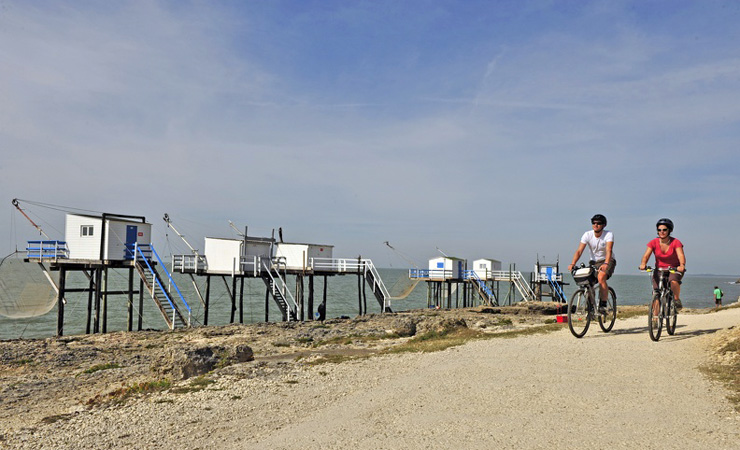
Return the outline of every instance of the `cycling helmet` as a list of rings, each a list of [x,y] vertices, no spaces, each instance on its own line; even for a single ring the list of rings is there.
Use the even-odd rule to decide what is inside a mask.
[[[665,225],[669,230],[671,232],[672,232],[674,228],[674,224],[673,223],[670,219],[666,218],[660,218],[656,224],[656,228],[661,225]]]
[[[605,216],[601,214],[596,214],[591,218],[591,222],[600,222],[604,224],[605,227],[607,224],[607,220]]]

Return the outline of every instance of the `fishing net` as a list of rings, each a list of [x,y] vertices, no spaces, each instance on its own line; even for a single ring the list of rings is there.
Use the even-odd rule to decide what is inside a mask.
[[[399,277],[394,284],[390,287],[389,292],[391,299],[395,300],[399,300],[404,299],[409,296],[414,289],[420,281],[418,278],[413,280],[406,277]]]
[[[36,264],[23,262],[22,253],[16,252],[0,260],[0,315],[14,319],[34,317],[46,314],[53,309],[57,300],[56,292],[40,268]]]

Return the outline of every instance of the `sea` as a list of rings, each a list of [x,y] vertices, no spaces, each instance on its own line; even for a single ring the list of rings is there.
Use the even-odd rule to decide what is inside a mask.
[[[737,276],[693,275],[689,273],[684,278],[681,297],[685,308],[706,308],[714,306],[713,291],[716,285],[724,291],[723,305],[737,302],[740,295],[740,284],[735,284]],[[358,277],[353,275],[327,277],[326,318],[355,317],[361,312],[358,291]],[[393,296],[411,291],[404,299],[393,300],[391,306],[394,311],[401,311],[428,308],[427,284],[423,282],[414,285],[408,276],[408,269],[378,269],[381,277]],[[0,316],[0,340],[46,338],[56,334],[57,310],[55,305],[48,313],[36,317],[16,319]],[[608,283],[617,293],[618,305],[646,305],[652,292],[648,274],[615,274]],[[259,279],[245,279],[243,323],[261,322],[265,320],[265,284]],[[68,293],[65,309],[64,335],[74,335],[86,333],[87,293]],[[231,302],[224,283],[220,278],[212,277],[208,325],[224,325],[230,322]],[[0,268],[0,286],[11,286],[12,282],[31,277],[37,282],[45,282],[38,267],[19,261],[7,261]],[[115,295],[108,298],[107,332],[127,330],[127,296]],[[174,273],[173,278],[191,308],[192,324],[203,323],[203,307],[197,297],[190,276]],[[138,312],[138,296],[135,296],[135,313],[142,315],[143,329],[166,329],[165,323],[151,299],[145,296],[143,310]],[[500,283],[497,291],[500,305],[521,301],[521,296],[506,283]],[[126,270],[110,270],[109,290],[125,289],[128,283]],[[366,288],[366,313],[379,313],[381,309],[371,290]],[[324,277],[314,278],[314,312],[322,300]],[[86,287],[87,282],[83,275],[76,273],[67,278],[67,288]],[[270,299],[268,309],[269,321],[280,321],[282,315]],[[569,297],[576,289],[570,274],[566,274],[565,294]],[[304,305],[308,302],[308,276],[304,283]],[[204,292],[205,277],[195,277],[200,289]],[[453,306],[457,297],[462,304],[462,295],[453,294]],[[295,281],[289,278],[288,285],[295,288]],[[530,273],[523,272],[524,278],[529,279]],[[310,319],[307,309],[305,319]],[[235,320],[239,322],[239,310]],[[227,278],[230,290],[231,281]]]

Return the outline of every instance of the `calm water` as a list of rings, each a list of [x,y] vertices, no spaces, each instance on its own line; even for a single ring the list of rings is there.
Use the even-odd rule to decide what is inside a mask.
[[[738,278],[732,277],[700,276],[687,275],[684,279],[682,298],[684,306],[697,308],[713,306],[712,292],[716,284],[725,292],[724,305],[734,302],[740,297],[740,285],[731,284]],[[326,318],[344,316],[355,317],[358,313],[358,281],[356,275],[328,277],[327,304]],[[10,319],[0,316],[0,339],[31,338],[43,338],[55,335],[57,311],[56,307],[43,316],[25,319]],[[619,304],[628,305],[646,304],[651,291],[648,275],[614,275],[609,284],[616,290]],[[265,285],[260,279],[246,279],[244,290],[244,323],[263,321],[265,314]],[[213,277],[211,281],[211,307],[209,313],[209,325],[219,325],[229,323],[231,304],[223,282],[220,278]],[[82,334],[85,330],[87,294],[69,294],[65,312],[65,335]],[[126,296],[110,296],[108,302],[108,332],[126,330]],[[417,285],[406,299],[393,301],[392,306],[395,311],[427,308],[427,285],[422,282]],[[393,295],[403,292],[410,284],[405,269],[380,269],[381,276]],[[189,276],[175,275],[175,280],[192,309],[196,323],[202,322],[203,309],[195,294]],[[166,328],[164,322],[152,301],[144,296],[143,328],[156,329]],[[7,285],[9,277],[29,276],[29,265],[21,263],[10,266],[6,264],[1,267],[0,274]],[[127,287],[127,272],[111,270],[109,277],[110,289]],[[314,311],[318,306],[323,296],[323,277],[316,277],[314,284]],[[78,272],[67,277],[67,288],[87,286],[86,279]],[[380,307],[369,289],[366,289],[368,313],[380,313]],[[508,283],[499,286],[499,298],[502,304],[507,304]],[[271,299],[269,311],[271,321],[280,320],[281,315]],[[567,296],[576,290],[569,275],[565,276],[572,283],[564,287]],[[197,282],[204,293],[205,277],[196,277]],[[304,284],[306,304],[308,300],[308,277]],[[296,282],[289,278],[288,285],[294,287]],[[32,266],[35,271],[40,273],[39,269]],[[523,273],[528,280],[529,273]],[[138,295],[135,303],[138,307]]]

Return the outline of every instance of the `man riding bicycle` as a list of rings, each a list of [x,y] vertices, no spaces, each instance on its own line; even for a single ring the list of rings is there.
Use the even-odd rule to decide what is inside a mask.
[[[596,214],[591,219],[592,229],[584,233],[581,239],[578,247],[573,257],[572,263],[568,266],[568,270],[571,271],[580,258],[586,246],[588,246],[590,251],[591,260],[595,261],[594,265],[598,270],[597,278],[599,285],[599,293],[600,299],[599,308],[599,312],[605,312],[607,305],[608,288],[607,281],[613,274],[616,266],[616,262],[613,251],[614,237],[612,232],[604,229],[607,224],[607,220],[605,216],[601,214]]]

